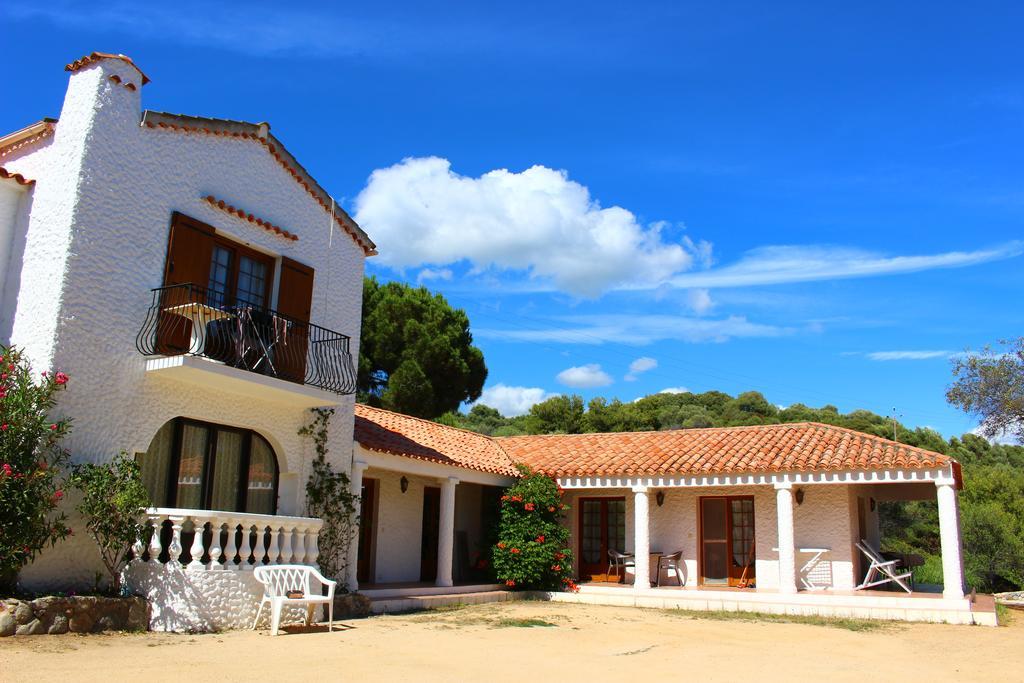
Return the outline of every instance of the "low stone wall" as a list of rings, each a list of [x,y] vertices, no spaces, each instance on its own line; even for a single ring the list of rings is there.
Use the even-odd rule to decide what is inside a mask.
[[[150,622],[149,606],[145,599],[138,597],[123,598],[119,597],[75,596],[71,597],[43,597],[31,600],[6,599],[0,602],[0,636],[60,634],[69,632],[86,633],[105,631],[146,631]]]

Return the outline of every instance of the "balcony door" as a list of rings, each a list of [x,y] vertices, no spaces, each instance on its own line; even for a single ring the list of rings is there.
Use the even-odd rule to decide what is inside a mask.
[[[604,574],[607,570],[609,561],[608,550],[613,549],[624,553],[625,545],[625,498],[586,498],[578,500],[579,514],[579,571],[581,580],[588,580],[591,576]]]
[[[736,586],[742,581],[750,583],[755,580],[754,500],[752,496],[715,496],[700,498],[700,582],[704,585]]]

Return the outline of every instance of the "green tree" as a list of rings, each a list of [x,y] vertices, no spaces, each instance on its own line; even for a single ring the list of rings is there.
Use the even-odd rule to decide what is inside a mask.
[[[415,288],[398,282],[381,284],[373,277],[364,278],[362,325],[358,378],[360,400],[392,410],[426,418],[435,418],[479,397],[488,374],[482,352],[474,345],[468,318],[463,310],[452,308],[443,296],[431,293],[424,287]]]
[[[981,353],[972,353],[953,359],[954,384],[948,389],[946,396],[949,402],[981,420],[981,430],[984,435],[991,438],[1007,433],[1014,435],[1019,442],[1024,442],[1024,336],[1012,341],[999,342],[1006,351],[996,354],[988,347]]]
[[[525,424],[527,432],[533,434],[558,433],[574,434],[586,431],[586,426],[584,416],[584,405],[582,397],[578,395],[567,396],[559,395],[533,405],[526,417]]]
[[[19,571],[47,546],[54,545],[70,533],[64,513],[58,510],[63,494],[60,478],[61,468],[68,462],[68,454],[59,444],[70,428],[69,420],[54,420],[49,416],[56,404],[57,393],[65,388],[68,378],[64,373],[44,373],[37,379],[20,351],[14,348],[0,347],[0,595],[12,592]]]
[[[121,587],[120,571],[124,563],[127,552],[135,542],[141,538],[145,510],[150,504],[149,494],[142,480],[140,465],[123,452],[109,462],[98,464],[88,463],[76,465],[69,482],[82,491],[82,498],[76,508],[86,520],[86,526],[99,548],[102,561],[109,575],[111,591],[118,592]]]

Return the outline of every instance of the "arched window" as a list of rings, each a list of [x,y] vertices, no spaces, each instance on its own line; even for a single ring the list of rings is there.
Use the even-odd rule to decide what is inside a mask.
[[[165,507],[275,514],[279,473],[276,455],[267,440],[253,431],[184,418],[176,418],[164,424],[154,437],[146,453],[138,454],[144,480],[155,507]]]

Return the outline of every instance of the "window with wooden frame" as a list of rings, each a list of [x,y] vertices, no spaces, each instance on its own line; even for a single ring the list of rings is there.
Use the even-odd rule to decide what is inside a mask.
[[[176,418],[164,424],[155,436],[146,452],[138,454],[143,478],[155,506],[268,514],[276,514],[279,471],[275,452],[265,438],[253,431],[185,418]]]
[[[586,580],[593,576],[602,575],[607,571],[609,560],[608,550],[625,551],[625,497],[601,497],[599,498],[581,498],[576,503],[579,511],[578,526],[578,567],[581,580]]]

